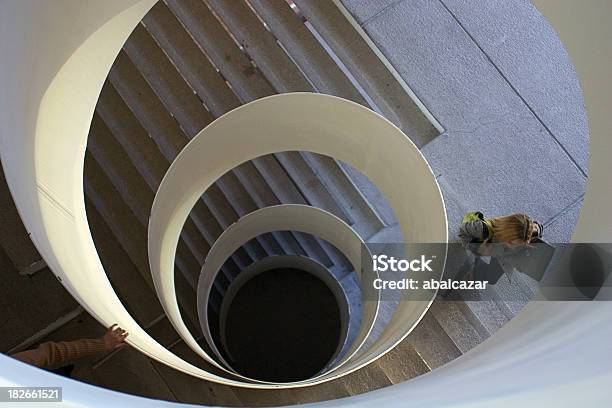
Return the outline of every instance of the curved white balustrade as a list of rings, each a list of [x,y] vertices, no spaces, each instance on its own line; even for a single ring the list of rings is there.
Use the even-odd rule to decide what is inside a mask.
[[[2,56],[0,114],[0,152],[5,175],[17,207],[34,243],[48,265],[64,286],[87,311],[106,327],[118,323],[130,333],[128,341],[132,347],[167,365],[196,377],[242,386],[244,382],[233,382],[209,373],[184,361],[169,351],[143,330],[127,311],[112,288],[98,256],[88,224],[84,201],[83,180],[84,158],[90,124],[100,91],[117,54],[133,29],[154,4],[156,0],[106,0],[102,2],[85,2],[74,0],[59,0],[52,2],[25,1],[0,2],[0,52]]]
[[[393,124],[378,114],[356,103],[328,95],[307,93],[289,93],[263,98],[237,108],[212,122],[189,142],[171,165],[158,189],[151,212],[149,227],[149,259],[154,282],[159,298],[170,321],[187,344],[212,364],[222,368],[201,349],[183,322],[178,306],[174,284],[174,265],[176,249],[182,227],[192,208],[204,192],[220,177],[235,167],[249,160],[268,154],[286,151],[308,151],[333,157],[347,163],[365,175],[384,195],[393,211],[407,243],[447,243],[446,213],[440,191],[432,171],[416,146]],[[387,327],[373,345],[377,351],[334,373],[337,377],[354,371],[402,340],[419,321],[431,302],[405,302],[400,303]],[[308,382],[288,383],[283,386],[301,386],[335,378],[325,376]],[[439,259],[446,257],[444,252]]]
[[[0,54],[3,58],[0,74],[0,149],[5,173],[18,208],[35,244],[53,271],[83,306],[103,324],[118,322],[131,331],[130,343],[149,356],[192,375],[200,375],[200,371],[176,358],[156,343],[134,323],[111,290],[100,264],[88,229],[82,204],[82,160],[87,133],[96,98],[114,56],[131,30],[154,1],[108,0],[101,2],[83,2],[79,0],[60,0],[45,2],[23,0],[0,3]],[[373,406],[403,407],[408,400],[412,405],[426,407],[509,407],[527,403],[534,406],[571,405],[599,406],[609,402],[612,370],[606,357],[612,353],[611,343],[604,340],[612,337],[612,305],[608,302],[535,302],[527,305],[516,317],[482,345],[447,365],[409,382],[355,397],[318,404],[322,406]],[[602,51],[612,30],[604,16],[610,15],[612,6],[608,1],[578,2],[571,0],[533,0],[558,31],[573,58],[583,86],[591,130],[591,154],[588,190],[574,240],[580,242],[607,242],[612,236],[612,186],[609,182],[609,158],[612,154],[612,139],[608,138],[612,118],[608,113],[611,98],[608,53]],[[152,401],[92,386],[55,375],[0,355],[0,386],[41,384],[64,386],[64,402],[47,406],[104,407],[109,405],[150,406]],[[156,400],[159,406],[185,406]],[[99,288],[99,296],[93,295],[87,285]],[[486,391],[474,393],[474,384]]]
[[[343,347],[348,338],[350,316],[349,303],[347,296],[340,283],[330,271],[321,263],[313,259],[300,255],[272,255],[254,262],[241,271],[237,277],[233,280],[226,290],[222,301],[219,313],[219,335],[221,343],[228,354],[231,354],[226,342],[226,321],[229,310],[233,300],[236,295],[244,285],[257,276],[267,271],[278,269],[297,269],[309,273],[325,283],[334,296],[338,306],[340,321],[340,341],[338,347],[330,361],[334,361]]]
[[[361,275],[362,249],[366,251],[365,243],[357,233],[341,219],[322,209],[300,204],[281,204],[260,209],[244,216],[225,230],[215,242],[211,248],[202,269],[197,289],[198,305],[198,313],[202,330],[207,341],[217,356],[222,358],[213,340],[208,321],[208,301],[215,277],[228,258],[239,248],[250,240],[262,234],[277,231],[296,231],[310,234],[327,241],[343,253],[351,264],[359,279]],[[362,317],[360,330],[353,344],[338,364],[332,371],[345,362],[357,352],[371,332],[378,313],[379,302],[372,299],[380,299],[380,291],[374,292],[373,288],[362,288]],[[313,381],[320,378],[315,377],[307,381]],[[193,350],[200,354],[204,350]],[[326,373],[320,377],[329,375]]]

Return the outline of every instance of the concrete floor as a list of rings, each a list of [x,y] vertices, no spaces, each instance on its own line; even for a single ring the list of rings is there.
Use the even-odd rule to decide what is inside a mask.
[[[581,92],[575,73],[565,50],[551,27],[527,0],[483,0],[341,0],[361,26],[444,128],[445,132],[422,149],[439,180],[446,201],[451,237],[465,211],[478,209],[491,216],[517,211],[526,212],[546,224],[545,238],[550,242],[567,242],[573,231],[584,196],[588,166],[588,130]]]

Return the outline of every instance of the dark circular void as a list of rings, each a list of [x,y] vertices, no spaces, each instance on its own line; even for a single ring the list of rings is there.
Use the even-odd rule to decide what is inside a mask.
[[[331,360],[339,344],[341,327],[339,308],[334,295],[326,284],[311,274],[297,269],[274,269],[258,275],[246,283],[238,292],[230,305],[226,321],[226,339],[232,367],[240,374],[259,380],[278,382],[286,382],[304,380],[318,373]]]

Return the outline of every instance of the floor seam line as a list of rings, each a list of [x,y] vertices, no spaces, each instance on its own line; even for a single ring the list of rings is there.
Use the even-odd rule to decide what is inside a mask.
[[[463,31],[483,54],[485,57],[492,65],[502,78],[523,103],[531,113],[557,144],[568,157],[581,174],[584,179],[588,179],[588,175],[577,162],[574,157],[570,154],[566,148],[557,138],[535,111],[518,91],[514,85],[510,81],[503,72],[476,40],[459,20],[457,17],[442,0],[438,0],[440,3],[455,21]]]
[[[371,21],[386,11],[390,8],[404,1],[405,0],[396,0],[384,7],[380,10],[371,16],[369,17],[360,24],[363,27]]]
[[[555,222],[562,216],[566,214],[570,209],[578,203],[585,197],[585,193],[582,193],[575,199],[548,220],[543,225],[545,228],[551,225]]]

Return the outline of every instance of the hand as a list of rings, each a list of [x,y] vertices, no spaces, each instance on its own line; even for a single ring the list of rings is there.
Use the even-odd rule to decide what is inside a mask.
[[[481,256],[491,256],[493,248],[493,245],[489,243],[483,243],[479,246],[478,250],[478,254]]]
[[[128,333],[116,324],[113,324],[107,331],[102,338],[104,342],[105,347],[108,351],[118,349],[127,346],[125,339],[128,335]]]

